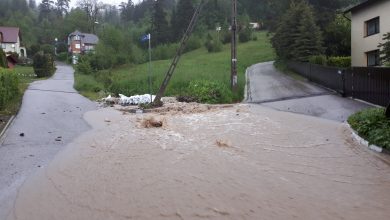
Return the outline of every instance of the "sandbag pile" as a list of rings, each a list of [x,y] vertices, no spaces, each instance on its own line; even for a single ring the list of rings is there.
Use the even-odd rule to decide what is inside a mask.
[[[128,97],[124,95],[120,94],[119,95],[119,104],[126,106],[127,105],[133,105],[146,104],[150,103],[154,101],[155,97],[154,95],[151,96],[150,94],[138,95]]]

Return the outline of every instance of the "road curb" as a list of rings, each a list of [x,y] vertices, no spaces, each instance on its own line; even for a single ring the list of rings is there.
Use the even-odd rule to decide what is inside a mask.
[[[8,121],[3,130],[1,131],[0,136],[0,144],[4,143],[3,142],[3,139],[4,135],[11,124],[15,118],[15,115],[13,115]]]
[[[383,153],[390,154],[390,151],[384,148],[377,146],[373,144],[369,144],[369,142],[363,138],[359,136],[357,132],[352,128],[348,122],[345,122],[346,125],[351,132],[351,134],[352,138],[360,144],[368,148],[373,151],[380,153]]]

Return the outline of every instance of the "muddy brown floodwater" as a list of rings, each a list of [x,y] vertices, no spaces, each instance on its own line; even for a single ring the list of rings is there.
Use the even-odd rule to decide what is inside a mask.
[[[20,190],[9,220],[44,220],[67,219],[73,220],[142,219],[347,219],[390,219],[390,169],[387,156],[373,153],[352,141],[350,133],[344,124],[323,119],[271,110],[260,106],[242,105],[213,108],[203,106],[187,111],[182,108],[140,115],[124,113],[110,108],[89,112],[84,116],[94,129],[79,137],[64,150],[46,167],[28,179]],[[161,127],[144,126],[146,119],[161,122]]]

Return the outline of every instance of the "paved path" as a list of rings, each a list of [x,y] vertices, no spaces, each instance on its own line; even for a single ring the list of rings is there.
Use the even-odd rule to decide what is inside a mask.
[[[65,145],[69,143],[81,133],[89,129],[89,125],[82,119],[84,112],[96,109],[96,105],[76,92],[73,87],[74,80],[72,67],[62,64],[58,64],[56,73],[52,78],[42,81],[37,81],[31,84],[24,95],[22,106],[19,113],[0,144],[0,219],[5,219],[5,216],[12,206],[18,189],[29,175],[46,165]],[[24,137],[19,135],[24,132]]]
[[[339,121],[345,121],[349,116],[355,112],[371,106],[364,103],[338,96],[328,90],[301,80],[296,80],[285,74],[281,73],[275,69],[273,62],[267,62],[254,65],[249,68],[247,74],[247,93],[246,102],[260,104],[277,110],[286,111],[314,116]]]

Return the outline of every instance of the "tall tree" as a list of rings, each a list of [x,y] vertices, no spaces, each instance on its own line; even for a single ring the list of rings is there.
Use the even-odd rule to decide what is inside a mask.
[[[167,43],[169,40],[169,27],[167,19],[167,15],[163,7],[165,2],[165,0],[156,0],[154,7],[154,10],[152,18],[152,35],[154,38],[154,44],[160,44]]]
[[[29,0],[28,3],[29,8],[34,9],[32,10],[36,9],[36,1],[34,0]]]
[[[124,21],[129,21],[133,19],[134,8],[134,4],[132,0],[128,0],[126,4],[126,2],[122,2],[119,6],[119,7],[121,14],[121,19]]]
[[[293,57],[293,59],[301,61],[308,61],[311,56],[316,55],[320,55],[324,53],[324,48],[322,47],[323,43],[322,33],[319,28],[315,21],[312,7],[307,4],[304,0],[297,5],[302,16],[298,28],[298,34],[297,38],[294,43],[291,53]]]
[[[390,32],[387,33],[383,35],[383,40],[384,42],[379,44],[378,47],[379,47],[381,51],[380,51],[382,63],[384,63],[390,65]]]
[[[57,11],[62,15],[64,15],[68,13],[70,0],[57,0],[56,5]]]
[[[50,14],[53,8],[54,1],[52,0],[42,0],[41,4],[39,6],[39,18],[40,20],[45,19],[49,19]]]
[[[102,8],[104,4],[102,2],[98,2],[98,0],[79,0],[78,2],[78,6],[83,9],[86,13],[87,15],[90,28],[90,30],[88,31],[95,32],[95,28],[98,21],[97,17],[98,18],[100,11]]]
[[[192,0],[179,0],[177,4],[176,10],[175,13],[175,17],[173,21],[173,32],[174,34],[173,39],[178,40],[176,39],[180,39],[188,26],[195,10],[194,6],[193,5]]]

